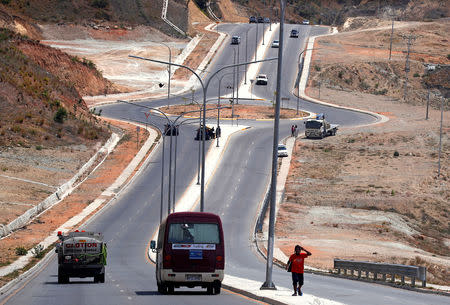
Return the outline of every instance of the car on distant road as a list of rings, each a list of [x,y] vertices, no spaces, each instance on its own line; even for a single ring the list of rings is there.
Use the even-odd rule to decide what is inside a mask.
[[[257,23],[264,23],[264,18],[260,16],[258,17],[257,18]]]
[[[310,24],[309,20],[303,20],[302,24],[305,25],[309,25]]]
[[[288,157],[288,154],[286,145],[282,144],[278,144],[278,148],[277,153],[278,157]]]
[[[292,29],[290,33],[290,37],[293,38],[297,38],[299,37],[298,30],[294,29]]]
[[[272,48],[279,48],[279,40],[273,40],[272,44]]]
[[[249,16],[249,23],[256,23],[257,21],[256,17],[255,16],[251,16],[250,18]]]
[[[263,74],[259,74],[256,79],[256,84],[259,85],[267,85],[268,81],[267,75]]]
[[[241,40],[240,36],[233,36],[231,40],[231,44],[233,45],[238,44],[240,44],[240,40]]]
[[[270,19],[267,17],[264,18],[264,23],[270,23]]]

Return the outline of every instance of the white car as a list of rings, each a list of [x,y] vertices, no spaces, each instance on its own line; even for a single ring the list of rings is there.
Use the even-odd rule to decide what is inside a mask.
[[[278,157],[287,157],[288,155],[287,149],[285,145],[283,144],[278,144]]]
[[[309,20],[303,20],[302,24],[305,25],[309,25],[310,24]]]
[[[256,84],[259,85],[267,85],[268,81],[268,79],[266,75],[264,74],[259,74],[256,79]]]
[[[272,44],[272,48],[279,48],[279,40],[273,40]]]

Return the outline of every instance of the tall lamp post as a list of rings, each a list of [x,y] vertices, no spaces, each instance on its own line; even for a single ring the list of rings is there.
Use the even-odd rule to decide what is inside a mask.
[[[297,105],[296,113],[298,116],[299,112],[299,85],[302,69],[303,65],[303,61],[302,60],[302,64],[300,67],[300,61],[302,54],[306,51],[311,50],[313,49],[305,49],[300,52],[298,59],[298,64],[299,74],[297,78],[297,86],[298,90],[297,95]]]
[[[268,61],[277,60],[277,58],[272,58],[256,61],[240,63],[241,64],[229,65],[222,67],[212,74],[205,84],[200,76],[191,68],[187,66],[182,65],[173,63],[141,57],[132,55],[129,55],[129,57],[164,64],[168,64],[180,67],[187,69],[195,75],[199,81],[202,87],[203,91],[203,129],[202,131],[204,136],[206,133],[206,102],[207,90],[211,80],[213,76],[217,74],[223,70],[229,68],[236,66],[248,65],[249,64]],[[205,135],[202,140],[202,167],[201,182],[200,205],[200,211],[204,213],[204,197],[205,175]]]
[[[247,28],[246,34],[246,38],[245,55],[245,61],[249,60],[248,59],[247,51],[248,39],[248,33],[251,28],[249,28],[248,30]],[[244,83],[246,86],[247,82],[247,66],[245,66],[245,79]]]
[[[225,73],[219,78],[218,91],[218,99],[217,97],[218,103],[218,112],[217,123],[217,127],[215,128],[219,128],[220,126],[220,95],[221,83],[224,76],[232,74],[233,73]],[[219,147],[219,137],[216,137],[217,142],[216,147]]]
[[[170,91],[171,73],[171,65],[169,64],[168,71],[168,97],[167,95],[168,103],[168,108],[169,106]],[[169,51],[169,62],[170,64],[171,62],[171,50],[169,46],[166,43],[162,42],[158,42],[161,44],[167,47]]]
[[[277,149],[279,138],[279,125],[280,103],[281,82],[282,68],[283,43],[284,33],[284,15],[286,0],[280,0],[280,9],[281,7],[279,38],[280,45],[278,51],[277,74],[277,85],[276,89],[277,93],[276,98],[275,116],[274,125],[273,150],[272,153],[272,171],[270,195],[269,231],[268,238],[266,268],[266,279],[260,289],[268,289],[275,290],[276,288],[272,280],[273,259],[274,237],[275,218],[276,196],[277,168]]]

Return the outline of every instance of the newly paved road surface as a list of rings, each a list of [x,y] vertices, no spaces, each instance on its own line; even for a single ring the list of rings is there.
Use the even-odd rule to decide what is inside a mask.
[[[33,279],[7,299],[7,304],[151,304],[255,304],[256,302],[225,290],[219,295],[211,296],[201,289],[177,289],[174,295],[160,295],[157,290],[154,265],[148,260],[146,251],[150,240],[159,222],[161,177],[161,145],[157,153],[145,169],[111,206],[87,225],[85,229],[103,232],[108,245],[108,259],[106,284],[93,284],[90,279],[72,279],[69,285],[57,285],[57,264],[55,258]],[[255,250],[252,236],[259,206],[263,198],[270,179],[273,129],[273,122],[239,121],[244,124],[252,127],[232,137],[229,142],[214,176],[207,186],[205,196],[205,211],[219,214],[223,221],[226,243],[226,274],[263,282],[265,278],[265,262]],[[414,292],[373,284],[329,277],[305,274],[304,293],[349,304],[449,304],[449,299],[445,297]],[[298,56],[304,46],[304,40],[308,35],[327,31],[321,27],[286,25],[286,42],[282,96],[290,97],[289,107],[296,108],[296,100],[291,93],[296,76]],[[182,126],[178,140],[177,183],[177,198],[197,174],[198,142],[193,141],[195,126]],[[375,121],[374,117],[360,113],[319,106],[301,100],[301,108],[316,112],[325,112],[330,121],[343,125],[356,125]],[[123,104],[103,106],[103,116],[145,121],[144,109]],[[223,25],[220,29],[242,37],[241,48],[247,30],[249,37],[249,58],[255,44],[255,25]],[[270,100],[275,87],[275,63],[266,63],[261,66],[261,73],[269,74],[269,85],[265,88],[255,88],[255,92]],[[233,52],[227,40],[209,69],[213,71],[219,67],[233,62]],[[291,287],[290,274],[274,266],[273,280],[276,286]],[[281,121],[280,140],[289,135],[292,121]],[[167,104],[167,100],[142,102],[151,108]],[[216,97],[218,81],[213,81],[207,97]],[[162,117],[150,116],[149,121],[161,127],[165,122]],[[294,27],[301,31],[298,39],[289,38],[289,30]],[[165,169],[168,169],[168,145],[166,145]],[[171,103],[184,103],[180,97],[172,98]],[[198,91],[195,96],[197,100],[201,100],[201,95]],[[227,81],[222,82],[222,89],[226,90]],[[165,194],[167,190],[167,174],[164,186]],[[274,56],[275,50],[270,50],[268,56]],[[302,129],[304,124],[296,124]]]

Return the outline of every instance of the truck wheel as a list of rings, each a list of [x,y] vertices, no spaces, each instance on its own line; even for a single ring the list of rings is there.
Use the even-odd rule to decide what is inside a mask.
[[[62,272],[58,272],[58,283],[61,284],[69,283],[69,276],[66,275]]]
[[[100,276],[100,281],[101,283],[105,283],[105,273],[102,273]]]
[[[213,293],[213,285],[215,284],[211,284],[207,286],[207,294],[208,294],[212,295]]]
[[[168,284],[167,287],[167,293],[169,294],[173,294],[174,292],[174,285],[172,284]]]
[[[221,288],[221,286],[220,282],[218,283],[213,284],[213,288],[214,292],[213,294],[216,294],[214,295],[220,294]]]

